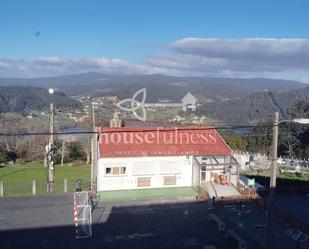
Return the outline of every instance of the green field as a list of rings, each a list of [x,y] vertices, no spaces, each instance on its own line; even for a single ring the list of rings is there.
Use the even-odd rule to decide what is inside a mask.
[[[46,174],[47,170],[41,162],[31,162],[31,163],[11,165],[10,166],[0,167],[0,181],[4,182],[4,187],[5,195],[23,195],[32,193],[32,180],[36,180],[37,186],[37,193],[41,194],[46,193],[47,186],[46,185]],[[75,187],[75,180],[79,178],[82,180],[82,187],[87,190],[90,183],[90,165],[74,165],[74,163],[68,163],[70,164],[65,164],[62,168],[59,164],[55,166],[55,183],[54,192],[63,192],[64,186],[64,179],[68,179],[68,191],[73,191]]]
[[[126,190],[108,191],[104,191],[99,193],[100,195],[100,200],[103,202],[126,201],[139,200],[143,200],[166,199],[171,199],[187,197],[195,197],[196,193],[194,189],[191,187],[170,187],[172,188],[142,189]]]
[[[1,115],[6,118],[14,118],[20,121],[21,123],[21,128],[23,128],[29,130],[41,130],[49,127],[49,118],[48,114],[42,114],[39,112],[33,112],[34,116],[31,120],[22,115],[17,113],[5,113]],[[55,126],[58,129],[62,129],[68,127],[73,127],[75,126],[75,122],[69,119],[67,115],[59,113],[56,114],[54,118]]]
[[[292,180],[307,181],[309,182],[309,173],[305,173],[299,174],[291,172],[283,172],[285,173],[280,173],[279,178],[284,179]]]

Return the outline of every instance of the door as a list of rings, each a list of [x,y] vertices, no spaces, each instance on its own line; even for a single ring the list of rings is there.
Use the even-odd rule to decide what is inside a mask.
[[[200,183],[206,182],[206,166],[201,166],[200,169]]]

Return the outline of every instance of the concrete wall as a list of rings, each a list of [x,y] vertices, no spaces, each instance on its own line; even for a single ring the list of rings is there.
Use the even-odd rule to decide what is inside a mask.
[[[193,156],[174,156],[172,157],[166,156],[164,157],[146,157],[102,158],[99,159],[98,168],[98,191],[116,190],[133,189],[153,188],[168,187],[175,187],[192,186],[192,172]],[[105,167],[126,167],[126,174],[122,175],[105,175]],[[137,179],[140,177],[151,177],[151,185],[148,187],[137,187]],[[176,176],[176,185],[164,185],[164,176]]]

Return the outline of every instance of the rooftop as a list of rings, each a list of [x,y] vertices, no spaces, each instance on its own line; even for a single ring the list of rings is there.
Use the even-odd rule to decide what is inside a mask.
[[[171,156],[192,155],[196,156],[209,155],[231,155],[231,150],[214,128],[204,127],[145,127],[129,128],[125,127],[123,128],[99,128],[100,136],[100,157],[131,157],[154,156]]]

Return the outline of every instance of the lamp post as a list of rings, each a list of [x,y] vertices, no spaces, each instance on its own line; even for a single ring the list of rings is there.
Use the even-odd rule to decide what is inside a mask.
[[[50,104],[49,116],[50,126],[50,133],[48,147],[46,150],[48,154],[48,167],[47,178],[48,188],[48,192],[53,192],[54,182],[54,169],[53,152],[54,134],[53,136],[54,130],[54,106],[52,101]],[[48,91],[51,96],[54,92],[54,89],[50,88]]]
[[[279,124],[283,123],[288,122],[296,123],[304,125],[309,124],[309,119],[303,118],[299,118],[291,120],[283,120],[279,121],[279,113],[275,112],[273,124],[273,128],[272,149],[271,166],[271,170],[270,185],[268,201],[267,213],[266,230],[266,247],[267,249],[271,249],[271,245],[272,225],[272,210],[276,187],[277,169],[277,164],[278,156],[277,158],[278,140],[278,134]]]

